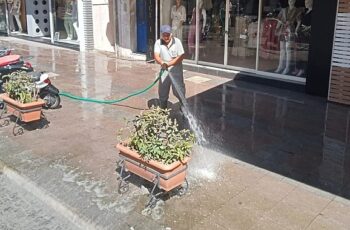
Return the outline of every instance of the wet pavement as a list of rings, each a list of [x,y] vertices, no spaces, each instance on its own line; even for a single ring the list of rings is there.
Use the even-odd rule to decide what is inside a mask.
[[[196,116],[207,129],[207,135],[211,141],[210,145],[214,145],[224,153],[243,161],[296,180],[346,198],[350,198],[350,150],[349,135],[350,107],[332,103],[326,103],[325,99],[306,95],[301,93],[264,86],[255,85],[241,81],[231,81],[199,94],[189,100]]]
[[[25,126],[24,134],[15,138],[12,134],[12,125],[0,128],[0,171],[10,179],[22,178],[41,190],[50,207],[58,211],[72,214],[64,217],[73,219],[75,224],[83,229],[268,229],[345,229],[349,227],[350,203],[348,199],[350,195],[350,154],[348,149],[349,107],[326,102],[323,98],[314,97],[298,92],[186,71],[185,76],[189,108],[202,126],[208,142],[204,147],[196,146],[189,169],[190,190],[183,198],[173,194],[167,196],[151,211],[145,209],[150,185],[135,176],[131,179],[130,191],[123,195],[117,194],[117,152],[114,146],[118,141],[117,132],[125,123],[125,118],[130,119],[148,106],[158,96],[156,87],[142,95],[116,105],[95,104],[62,98],[62,108],[44,111],[49,127],[45,129],[41,124],[32,124]],[[14,52],[29,58],[36,69],[51,72],[58,76],[51,81],[60,89],[80,96],[101,99],[114,99],[123,97],[150,84],[154,79],[158,69],[156,65],[130,60],[116,60],[113,55],[96,52],[85,53],[17,39],[1,37],[1,45],[15,48]],[[177,100],[171,96],[174,117],[179,117]]]
[[[45,229],[64,230],[62,229],[70,230],[78,228],[75,225],[54,211],[54,209],[50,209],[44,202],[33,195],[27,192],[20,186],[19,186],[4,176],[0,174],[0,213],[1,217],[0,222],[0,229],[6,230],[13,229]]]

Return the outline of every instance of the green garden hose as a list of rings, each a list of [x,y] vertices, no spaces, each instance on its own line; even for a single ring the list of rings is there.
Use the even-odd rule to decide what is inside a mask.
[[[59,93],[60,96],[62,96],[75,100],[83,101],[88,102],[98,103],[103,104],[113,104],[121,102],[130,98],[131,97],[139,95],[147,91],[153,87],[159,80],[162,76],[164,74],[168,74],[168,72],[164,70],[161,70],[157,78],[149,85],[145,88],[141,90],[139,90],[135,92],[130,94],[125,97],[119,99],[113,100],[103,100],[95,99],[84,97],[79,97],[67,92],[62,91],[64,92]]]

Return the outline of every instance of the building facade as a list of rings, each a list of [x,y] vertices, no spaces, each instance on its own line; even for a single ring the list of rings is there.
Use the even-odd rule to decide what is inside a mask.
[[[52,43],[74,45],[81,50],[89,50],[94,49],[113,52],[119,57],[130,57],[151,60],[153,52],[153,44],[159,36],[159,25],[168,24],[172,26],[174,35],[181,39],[186,53],[185,58],[186,67],[198,70],[207,69],[223,70],[232,74],[238,71],[245,74],[282,81],[292,82],[304,86],[307,93],[326,96],[328,92],[335,25],[338,1],[288,0],[145,0],[0,0],[0,32],[15,36],[41,39]]]
[[[335,21],[337,10],[337,1],[289,0],[220,0],[216,1],[208,0],[181,0],[178,7],[175,0],[157,0],[153,1],[139,0],[120,0],[117,7],[119,40],[117,46],[121,50],[120,55],[128,55],[132,53],[145,53],[151,58],[153,42],[159,37],[158,29],[161,24],[168,24],[172,26],[174,34],[181,39],[186,52],[185,63],[193,68],[210,67],[233,72],[238,71],[242,73],[283,81],[291,82],[305,86],[305,91],[312,94],[327,96],[333,43]]]
[[[82,50],[86,50],[99,49],[114,52],[115,42],[115,35],[113,7],[115,1],[101,0],[0,0],[0,33],[11,36],[25,38],[38,41],[72,47]]]

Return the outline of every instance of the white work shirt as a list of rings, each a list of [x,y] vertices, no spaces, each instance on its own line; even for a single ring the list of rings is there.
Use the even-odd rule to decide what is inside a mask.
[[[158,53],[159,54],[162,61],[167,62],[168,62],[179,56],[183,55],[185,53],[181,42],[178,38],[174,37],[172,37],[172,38],[168,45],[162,44],[163,43],[161,39],[158,39],[155,44],[154,47],[154,53]]]

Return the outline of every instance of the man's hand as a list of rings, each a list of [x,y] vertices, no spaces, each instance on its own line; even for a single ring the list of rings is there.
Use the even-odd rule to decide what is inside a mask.
[[[167,70],[168,68],[168,64],[167,63],[163,63],[162,62],[161,67],[163,70]]]

